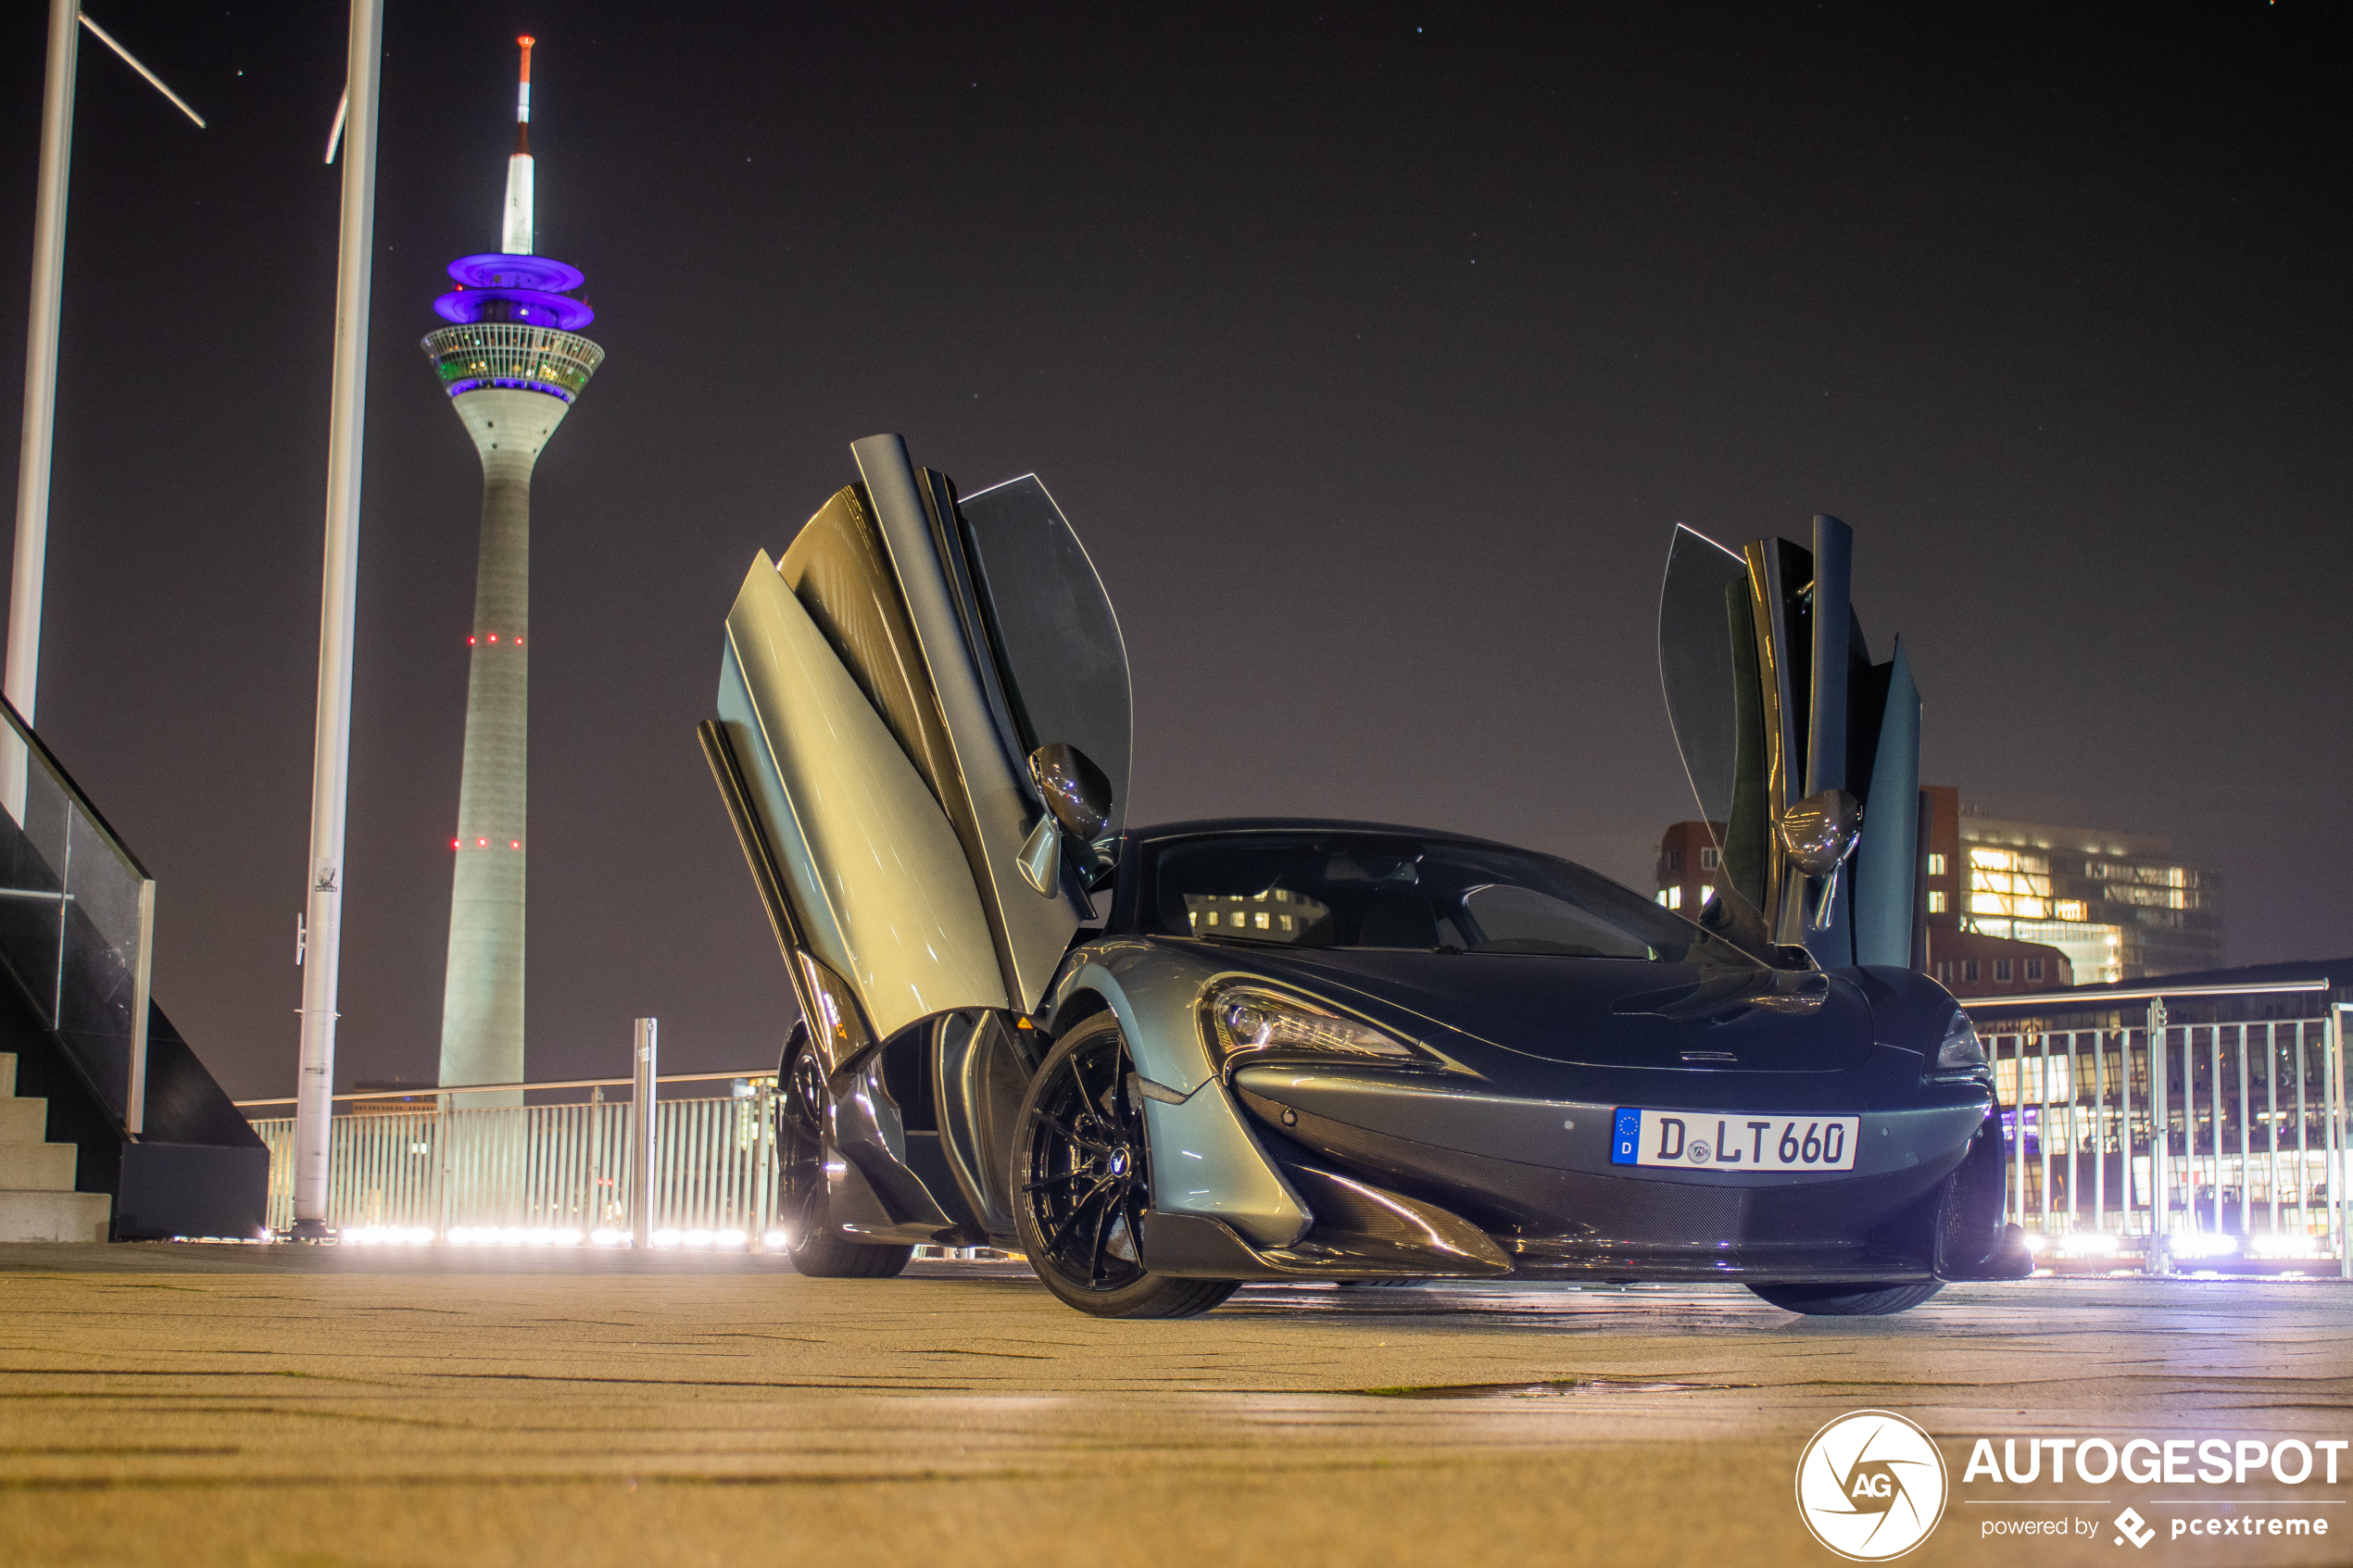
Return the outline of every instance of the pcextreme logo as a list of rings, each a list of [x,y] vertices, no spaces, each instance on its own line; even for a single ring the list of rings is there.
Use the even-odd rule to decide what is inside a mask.
[[[1899,1557],[1925,1540],[1942,1518],[1949,1491],[1944,1459],[1929,1435],[1907,1419],[1886,1411],[1867,1410],[1837,1418],[1816,1433],[1802,1454],[1796,1474],[1796,1498],[1801,1516],[1815,1537],[1834,1553],[1856,1562],[1879,1562]]]

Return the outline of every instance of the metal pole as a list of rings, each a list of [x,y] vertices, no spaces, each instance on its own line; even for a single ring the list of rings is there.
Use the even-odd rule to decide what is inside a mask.
[[[648,1251],[652,1245],[656,1147],[658,1020],[651,1018],[635,1019],[634,1064],[635,1122],[633,1230],[635,1248]]]
[[[2052,1094],[2049,1068],[2049,1037],[2046,1033],[2035,1035],[2037,1053],[2038,1114],[2036,1123],[2039,1162],[2039,1229],[2046,1237],[2052,1230],[2053,1203],[2050,1191],[2053,1165],[2050,1143]]]
[[[2081,1102],[2079,1033],[2070,1031],[2066,1034],[2067,1050],[2066,1085],[2068,1098],[2066,1106],[2068,1205],[2069,1231],[2073,1232],[2081,1229],[2079,1155],[2081,1141],[2078,1113]]]
[[[2218,1236],[2223,1232],[2223,1203],[2224,1183],[2223,1164],[2224,1123],[2223,1079],[2221,1067],[2220,1025],[2209,1027],[2209,1138],[2212,1148],[2213,1198],[2211,1208],[2211,1228]]]
[[[2297,1120],[2295,1198],[2299,1226],[2305,1234],[2309,1234],[2309,1117],[2307,1088],[2309,1050],[2304,1028],[2299,1024],[2292,1031],[2296,1058],[2296,1114]]]
[[[2151,1137],[2151,1227],[2144,1271],[2154,1275],[2170,1273],[2171,1195],[2170,1067],[2165,1043],[2166,1011],[2162,998],[2149,999],[2146,1021]]]
[[[2267,1184],[2270,1204],[2269,1231],[2275,1236],[2280,1231],[2280,1181],[2278,1109],[2279,1054],[2276,1022],[2265,1024],[2267,1047],[2267,1123],[2269,1129],[2268,1177]],[[2301,1024],[2293,1027],[2300,1035]]]
[[[2103,1234],[2108,1234],[2105,1177],[2108,1137],[2108,1091],[2105,1066],[2105,1033],[2095,1029],[2093,1033],[2095,1078],[2094,1142],[2094,1230]],[[2129,1149],[2126,1155],[2126,1168],[2129,1173]]]
[[[134,960],[132,981],[131,1049],[125,1105],[125,1128],[133,1137],[143,1135],[146,1096],[146,1067],[151,992],[156,882],[145,878],[140,884],[137,902],[138,945]]]
[[[2133,1211],[2133,1165],[2135,1161],[2131,1086],[2131,1029],[2120,1028],[2119,1138],[2120,1148],[2120,1174],[2123,1185],[2120,1228],[2121,1234],[2134,1234],[2136,1222]]]
[[[2341,1277],[2353,1281],[2353,1236],[2348,1236],[2346,1208],[2348,1198],[2346,1168],[2346,1132],[2347,1087],[2344,1060],[2346,1005],[2338,1003],[2330,1010],[2324,1036],[2329,1125],[2328,1149],[2329,1170],[2329,1223],[2338,1257]]]
[[[2237,1185],[2240,1196],[2240,1233],[2243,1237],[2252,1236],[2251,1131],[2248,1120],[2250,1080],[2247,1054],[2249,1026],[2242,1023],[2237,1030],[2237,1116],[2239,1158]]]
[[[381,56],[382,0],[351,0],[347,63],[350,112],[344,168],[310,830],[309,881],[296,1116],[294,1235],[310,1239],[325,1236],[349,749],[351,665],[355,617]]]
[[[29,727],[34,723],[47,523],[51,484],[57,350],[61,310],[62,272],[79,32],[79,0],[51,0],[31,286],[10,603],[4,679],[5,693]],[[12,731],[0,734],[0,799],[13,818],[22,821],[29,754]]]

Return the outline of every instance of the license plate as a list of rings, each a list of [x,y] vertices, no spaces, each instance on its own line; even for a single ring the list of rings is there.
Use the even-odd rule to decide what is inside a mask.
[[[1702,1167],[1768,1171],[1851,1171],[1859,1132],[1859,1117],[1720,1115],[1623,1108],[1615,1110],[1611,1160],[1614,1165],[1690,1168]]]

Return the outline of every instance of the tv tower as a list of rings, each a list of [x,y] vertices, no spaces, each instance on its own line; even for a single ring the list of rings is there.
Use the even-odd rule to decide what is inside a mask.
[[[451,324],[426,336],[422,343],[479,454],[484,479],[480,548],[454,867],[439,1077],[442,1085],[521,1082],[524,1075],[528,572],[530,484],[538,456],[604,357],[600,346],[578,333],[595,313],[572,295],[585,281],[578,268],[534,253],[534,160],[528,144],[532,37],[522,36],[515,151],[509,160],[500,251],[455,259],[447,269],[457,288],[434,301],[436,313]]]

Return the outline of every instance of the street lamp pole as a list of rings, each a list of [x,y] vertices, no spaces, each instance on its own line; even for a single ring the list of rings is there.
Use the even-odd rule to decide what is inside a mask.
[[[355,618],[382,34],[382,0],[351,0],[347,68],[348,111],[344,162],[321,629],[295,1151],[294,1235],[313,1239],[325,1236],[349,754],[351,673]]]
[[[53,447],[56,376],[61,307],[62,272],[79,27],[79,0],[51,0],[29,317],[13,566],[4,675],[0,686],[29,726],[33,723]],[[11,732],[0,755],[0,794],[11,817],[22,822],[27,756]]]
[[[54,439],[55,399],[62,296],[64,246],[80,29],[85,26],[201,129],[205,120],[120,44],[80,11],[79,0],[51,0],[31,287],[9,619],[0,688],[28,725],[34,723]],[[12,732],[0,732],[0,803],[21,823],[29,756]]]

